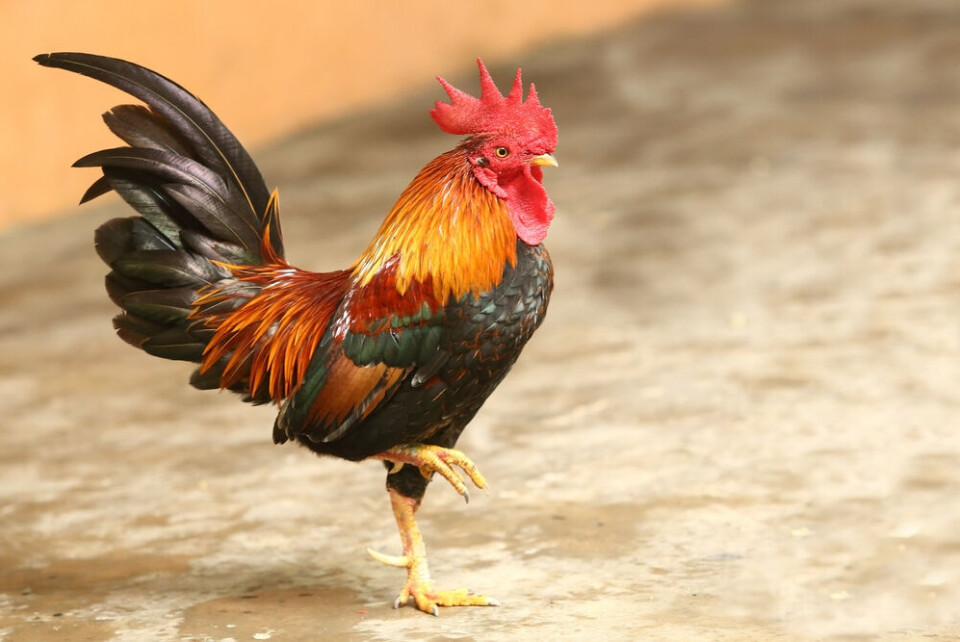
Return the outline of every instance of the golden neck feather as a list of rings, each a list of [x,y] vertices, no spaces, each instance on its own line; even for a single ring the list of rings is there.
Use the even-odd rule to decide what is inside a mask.
[[[402,296],[412,283],[432,280],[435,299],[443,305],[452,296],[455,301],[467,293],[477,295],[499,284],[506,263],[516,264],[516,235],[506,203],[483,187],[474,177],[467,159],[466,148],[461,146],[436,158],[424,167],[404,191],[384,221],[375,237],[356,263],[353,273],[358,284],[366,286],[393,256],[399,256],[396,274],[396,289]]]

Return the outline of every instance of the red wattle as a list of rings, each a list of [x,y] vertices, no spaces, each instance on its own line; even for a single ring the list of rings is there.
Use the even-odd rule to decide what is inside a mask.
[[[501,179],[500,186],[507,195],[506,200],[510,211],[517,236],[527,244],[533,246],[540,244],[546,236],[551,222],[554,216],[555,208],[542,185],[542,171],[540,167],[525,164],[522,171],[507,181]]]

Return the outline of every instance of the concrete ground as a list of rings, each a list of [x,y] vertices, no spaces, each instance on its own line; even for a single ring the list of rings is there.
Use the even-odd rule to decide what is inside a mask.
[[[960,49],[960,7],[952,0],[755,1],[702,12],[664,14],[588,41],[554,43],[522,63],[561,125],[560,167],[545,179],[559,212],[548,240],[558,277],[549,317],[515,369],[460,440],[493,485],[467,506],[442,482],[431,488],[421,518],[436,577],[445,586],[467,585],[500,598],[500,608],[444,610],[439,618],[391,606],[403,573],[371,561],[364,549],[399,550],[379,464],[318,460],[303,449],[270,445],[272,411],[187,387],[188,366],[151,359],[115,339],[90,234],[98,222],[125,212],[118,202],[88,207],[74,218],[10,232],[0,238],[0,640],[582,640],[960,640]],[[289,259],[305,268],[328,269],[347,264],[362,248],[394,197],[422,163],[452,144],[426,116],[437,92],[314,129],[257,154],[269,183],[281,186]],[[458,84],[476,86],[467,62]]]

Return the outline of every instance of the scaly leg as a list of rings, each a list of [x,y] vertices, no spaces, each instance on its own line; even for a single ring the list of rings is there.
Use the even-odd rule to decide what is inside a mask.
[[[389,491],[392,507],[397,523],[403,547],[403,556],[388,556],[369,549],[368,552],[377,560],[388,565],[407,568],[408,576],[404,586],[394,603],[394,608],[398,608],[412,599],[419,610],[435,615],[439,615],[438,606],[498,606],[499,602],[493,598],[474,594],[466,589],[444,590],[434,590],[426,556],[425,546],[415,520],[415,515],[420,503],[415,499],[403,496],[392,487]]]
[[[420,469],[422,475],[428,479],[435,471],[444,477],[465,500],[469,503],[469,494],[464,480],[453,466],[460,467],[477,487],[486,491],[488,487],[485,479],[471,460],[461,451],[437,446],[420,444],[410,444],[395,447],[370,458],[392,462],[395,466],[390,472],[395,473],[405,464],[412,465]]]

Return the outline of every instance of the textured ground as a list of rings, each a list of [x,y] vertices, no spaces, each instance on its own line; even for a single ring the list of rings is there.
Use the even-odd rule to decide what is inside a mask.
[[[706,12],[660,16],[587,42],[562,43],[523,62],[561,125],[560,167],[546,178],[559,211],[549,241],[559,280],[548,319],[515,370],[460,441],[494,485],[467,506],[441,482],[429,492],[422,519],[437,579],[497,595],[501,608],[444,611],[439,619],[389,607],[403,574],[369,560],[364,548],[398,549],[379,465],[320,461],[299,448],[270,446],[271,411],[184,386],[187,366],[148,359],[112,337],[100,266],[89,245],[93,226],[123,210],[118,203],[0,237],[0,404],[0,640],[303,640],[634,639],[657,640],[951,640],[960,637],[960,78],[960,8],[951,0],[805,2],[760,0]],[[290,259],[306,268],[329,269],[352,260],[415,168],[451,144],[426,118],[432,95],[316,129],[258,154],[269,182],[281,186]]]

